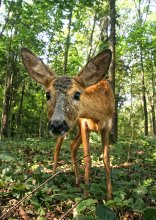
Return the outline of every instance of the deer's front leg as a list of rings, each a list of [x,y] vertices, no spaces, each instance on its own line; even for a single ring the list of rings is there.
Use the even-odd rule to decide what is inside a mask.
[[[84,153],[84,162],[85,172],[85,176],[84,183],[85,181],[84,196],[87,197],[89,196],[88,186],[89,188],[89,180],[91,169],[91,160],[90,156],[89,139],[89,132],[88,127],[86,122],[82,122],[81,125],[81,131],[82,141]]]
[[[103,158],[104,164],[106,171],[106,179],[107,195],[107,200],[113,199],[112,198],[112,188],[111,177],[110,162],[109,147],[109,130],[105,129],[104,128],[101,132],[102,143],[103,151]]]
[[[59,137],[57,140],[56,146],[54,154],[54,158],[53,171],[53,176],[56,172],[57,164],[59,155],[63,140],[64,140],[64,137]]]
[[[74,141],[72,143],[70,147],[71,149],[71,155],[74,165],[74,170],[76,178],[76,184],[79,185],[81,180],[80,178],[79,171],[79,167],[76,155],[77,153],[77,151],[82,142],[81,134],[80,130],[79,130]]]

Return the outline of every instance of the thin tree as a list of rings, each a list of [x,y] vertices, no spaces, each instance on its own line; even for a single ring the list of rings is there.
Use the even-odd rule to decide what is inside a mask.
[[[154,70],[153,66],[154,67],[156,68],[156,63],[154,58],[154,62],[151,63],[153,63],[152,68],[151,83],[152,81],[152,94],[150,98],[151,107],[152,121],[152,130],[153,136],[156,136],[156,118],[155,114],[156,98],[156,89],[155,78],[154,74],[155,74]],[[153,58],[151,55],[151,60],[153,60]]]
[[[89,41],[89,52],[87,57],[87,61],[89,61],[91,59],[92,55],[92,51],[93,47],[92,49],[93,41],[93,37],[96,23],[96,13],[95,13],[93,21],[93,24],[90,36]]]
[[[146,93],[145,76],[144,64],[143,51],[143,42],[142,44],[143,31],[141,35],[139,38],[138,44],[139,48],[140,61],[141,75],[142,92],[143,107],[144,113],[144,132],[145,136],[148,136],[149,131],[148,130],[148,119],[147,102]],[[145,18],[143,22],[143,19],[141,11],[141,2],[142,4],[141,0],[138,1],[138,6],[135,0],[134,1],[135,5],[138,15],[138,23],[140,28],[142,28],[146,21],[146,18]],[[146,17],[147,17],[148,12],[149,10],[150,0],[148,2],[148,4],[146,8]]]
[[[1,124],[1,128],[0,139],[2,139],[4,137],[8,137],[9,133],[9,118],[10,108],[11,94],[12,82],[13,72],[11,70],[11,66],[12,54],[11,50],[12,44],[12,31],[11,33],[9,45],[8,52],[7,62],[6,71],[5,83],[4,94],[2,110]]]
[[[72,21],[73,7],[71,7],[71,9],[69,13],[68,20],[67,36],[66,39],[65,46],[64,61],[63,74],[66,75],[67,69],[68,59],[68,55],[70,46],[70,42],[71,28]]]
[[[112,60],[110,65],[109,74],[109,80],[112,86],[115,95],[115,70],[116,66],[115,55],[116,37],[116,17],[115,0],[111,0],[109,1],[110,11],[110,33],[109,42],[110,48],[112,51]],[[114,117],[113,119],[112,136],[112,141],[115,142],[117,141],[118,135],[118,120],[117,107],[118,105],[117,100],[116,98],[115,111]]]

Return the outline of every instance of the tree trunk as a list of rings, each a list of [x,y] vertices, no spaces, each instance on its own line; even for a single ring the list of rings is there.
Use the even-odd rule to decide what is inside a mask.
[[[91,33],[89,41],[89,52],[87,57],[87,61],[89,61],[90,60],[92,55],[91,56],[92,50],[93,36],[95,28],[96,20],[96,15],[95,13],[93,24]]]
[[[142,46],[140,43],[140,56],[141,70],[141,74],[142,90],[142,97],[143,101],[144,117],[144,135],[147,136],[148,136],[148,116],[147,105],[146,92],[145,81],[144,70],[143,57],[142,50]]]
[[[11,97],[12,85],[12,79],[13,75],[11,71],[11,65],[12,55],[11,51],[12,39],[12,32],[11,30],[11,34],[10,41],[8,51],[7,63],[6,72],[5,82],[4,95],[2,110],[1,127],[0,139],[2,139],[4,137],[8,137],[9,135],[9,122],[10,104]]]
[[[142,70],[142,94],[143,102],[144,116],[144,132],[145,136],[148,136],[148,115],[147,106],[146,93],[145,82],[144,77],[144,73]]]
[[[19,106],[17,117],[17,122],[16,120],[17,126],[17,130],[18,132],[21,122],[21,118],[22,110],[23,102],[25,87],[25,81],[22,86],[21,96]]]
[[[116,69],[115,62],[115,52],[116,38],[115,40],[116,35],[116,31],[115,27],[116,23],[116,15],[115,4],[115,0],[111,0],[109,1],[110,7],[110,21],[111,25],[110,34],[109,45],[110,43],[110,48],[112,51],[112,60],[110,65],[109,74],[109,80],[115,95],[115,67]],[[118,135],[118,113],[117,115],[118,107],[117,99],[116,97],[115,112],[113,120],[112,135],[112,141],[115,142],[117,141]]]
[[[8,70],[7,73],[4,92],[4,97],[2,111],[1,128],[1,133],[0,138],[2,139],[4,137],[8,137],[9,135],[9,121],[10,105],[10,99],[12,83],[12,76],[9,71],[11,70]]]
[[[156,136],[156,123],[155,110],[154,104],[153,103],[151,107],[152,117],[152,130],[153,136]]]
[[[70,40],[71,26],[72,20],[73,8],[71,8],[71,10],[69,14],[69,15],[68,30],[66,40],[65,48],[64,59],[64,63],[63,74],[66,75],[67,69],[68,60],[68,56],[70,44]]]
[[[152,68],[152,91],[151,106],[152,120],[152,130],[153,136],[156,136],[156,118],[155,113],[156,99],[155,83],[154,76],[154,71]]]
[[[133,101],[133,65],[130,71],[131,73],[130,72],[131,76],[130,75],[131,83],[131,87],[130,91],[131,97],[130,102],[131,100],[131,104],[130,119],[130,124],[131,136],[131,140],[135,139],[134,138],[134,130],[133,115],[133,110],[134,106]]]
[[[6,71],[5,83],[4,94],[3,105],[2,110],[1,129],[0,138],[7,137],[9,136],[9,121],[10,115],[11,101],[13,82],[13,78],[15,67],[15,61],[16,61],[15,57],[14,52],[13,52],[15,48],[13,48],[12,43],[13,36],[16,35],[18,27],[17,23],[13,23],[15,24],[11,27],[7,33],[7,38],[10,39],[9,44],[7,49],[8,53]],[[19,14],[15,14],[12,10],[12,4],[15,2],[13,1],[10,2],[10,6],[8,12],[8,13],[5,24],[0,34],[0,36],[2,36],[7,24],[9,17],[9,15],[12,11],[12,17],[16,17],[16,22],[19,21],[20,17]],[[18,1],[20,2],[17,2],[18,6],[22,7],[22,0]],[[12,119],[15,120],[15,119],[14,115]]]
[[[148,136],[148,117],[147,104],[146,93],[145,80],[145,76],[143,56],[142,41],[140,40],[142,40],[142,36],[140,36],[139,48],[140,50],[140,59],[141,75],[142,92],[143,107],[144,113],[144,135],[147,136]],[[136,8],[138,12],[138,18],[140,29],[143,25],[143,16],[141,12],[141,0],[138,1],[138,7],[135,1],[133,2],[136,4]],[[146,16],[148,14],[149,6],[149,1],[148,3],[146,12]],[[144,22],[145,24],[145,21]]]
[[[102,43],[102,45],[107,46],[107,45],[109,41],[109,20],[108,16],[105,16],[102,20],[100,26],[101,33],[100,34],[100,39]]]
[[[9,115],[10,115],[9,119],[10,117],[9,122],[9,136],[14,137],[16,133],[17,128],[16,123],[16,114],[13,110],[16,106],[16,104],[17,90],[12,83],[12,87],[10,93],[10,111]],[[12,79],[12,82],[15,82],[14,81],[14,79]],[[14,73],[13,74],[14,76]]]

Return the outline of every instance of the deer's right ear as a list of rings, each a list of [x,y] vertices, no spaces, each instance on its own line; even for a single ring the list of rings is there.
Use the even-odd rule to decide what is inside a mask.
[[[44,86],[46,86],[49,82],[53,80],[54,76],[54,74],[47,65],[44,64],[41,59],[40,59],[34,54],[29,50],[25,48],[22,48],[21,50],[21,54],[24,65],[26,68],[30,76],[36,81]]]

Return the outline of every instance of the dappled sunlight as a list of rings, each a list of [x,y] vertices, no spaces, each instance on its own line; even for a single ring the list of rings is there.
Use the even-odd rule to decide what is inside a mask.
[[[128,220],[133,217],[139,218],[141,210],[148,206],[152,206],[156,205],[156,198],[155,175],[156,171],[155,162],[155,150],[152,146],[150,152],[148,150],[149,146],[154,145],[153,139],[148,139],[148,141],[141,141],[137,140],[136,143],[132,143],[132,155],[131,162],[127,162],[127,150],[128,142],[118,142],[116,146],[111,146],[111,164],[113,188],[113,200],[105,203],[110,207],[114,207],[116,213],[121,217]],[[2,207],[9,207],[3,209],[3,213],[11,206],[12,202],[17,203],[21,197],[28,193],[37,186],[45,181],[52,176],[53,157],[52,150],[52,144],[51,139],[41,141],[39,142],[35,139],[17,142],[18,144],[14,141],[7,141],[0,145],[3,153],[1,169],[1,177],[0,184],[1,188],[0,192],[2,197],[1,204]],[[78,158],[80,166],[80,172],[81,182],[79,186],[76,186],[75,181],[75,177],[72,164],[69,145],[70,141],[70,137],[68,137],[63,145],[58,164],[58,175],[50,181],[33,195],[29,200],[25,201],[26,206],[20,206],[14,214],[23,216],[28,215],[36,216],[36,212],[41,213],[39,212],[45,213],[45,209],[52,206],[52,210],[47,212],[46,216],[52,216],[57,219],[57,216],[61,216],[65,211],[75,204],[75,198],[83,198],[84,180],[83,150],[81,146],[78,152]],[[101,152],[101,148],[97,140],[95,147],[95,140],[93,140],[91,146],[91,152],[92,164],[89,191],[89,195],[97,202],[103,200],[106,194],[105,171]],[[88,205],[91,203],[95,210],[95,203],[92,201],[88,201]],[[86,206],[85,210],[90,208]]]

